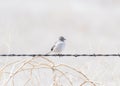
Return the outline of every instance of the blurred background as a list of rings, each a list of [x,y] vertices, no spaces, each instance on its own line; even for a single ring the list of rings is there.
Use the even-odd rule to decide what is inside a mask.
[[[14,53],[18,54],[27,53],[46,53],[50,50],[51,46],[55,43],[59,36],[63,36],[67,39],[66,42],[66,47],[63,53],[72,53],[76,54],[85,53],[120,53],[120,0],[9,0],[1,0],[0,3],[0,52],[1,54],[8,53]],[[114,57],[83,57],[77,58],[73,57],[65,58],[60,58],[60,63],[65,63],[83,71],[90,79],[99,83],[103,86],[119,86],[120,84],[120,69],[119,71],[120,61],[119,63],[120,58]],[[8,57],[2,57],[0,61],[1,65],[5,64],[6,60],[11,61],[12,60]],[[17,59],[16,57],[13,59]],[[58,63],[56,59],[56,63]],[[54,60],[55,56],[53,59]]]

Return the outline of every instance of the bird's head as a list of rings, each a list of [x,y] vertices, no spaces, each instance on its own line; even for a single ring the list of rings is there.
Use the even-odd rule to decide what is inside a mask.
[[[61,37],[60,35],[59,40],[62,41],[66,40],[62,35]]]

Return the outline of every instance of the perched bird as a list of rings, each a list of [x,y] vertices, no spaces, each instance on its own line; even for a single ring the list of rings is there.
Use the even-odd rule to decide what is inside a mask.
[[[61,53],[65,47],[65,41],[66,39],[62,36],[61,35],[56,43],[55,43],[51,49],[51,50],[48,54],[52,52],[56,53],[57,54],[61,54]]]

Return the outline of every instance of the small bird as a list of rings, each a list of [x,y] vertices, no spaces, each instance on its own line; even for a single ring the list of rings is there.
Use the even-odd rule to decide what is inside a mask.
[[[52,52],[56,53],[57,54],[61,54],[61,53],[65,47],[65,41],[66,39],[62,36],[61,35],[56,43],[55,43],[51,49],[51,50],[48,54]]]

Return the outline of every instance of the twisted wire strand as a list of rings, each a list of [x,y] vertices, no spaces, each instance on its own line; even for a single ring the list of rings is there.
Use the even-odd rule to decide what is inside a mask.
[[[0,56],[12,56],[10,57],[16,56],[20,57],[21,56],[29,56],[33,57],[38,56],[62,56],[60,57],[69,56],[77,57],[84,56],[89,56],[93,57],[100,56],[98,57],[107,56],[112,56],[116,57],[114,56],[120,57],[120,54],[0,54]]]

